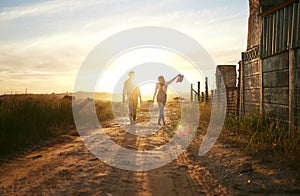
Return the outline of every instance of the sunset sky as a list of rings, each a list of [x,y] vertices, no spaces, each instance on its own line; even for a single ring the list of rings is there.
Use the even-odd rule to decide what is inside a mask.
[[[84,1],[74,0],[41,1],[35,0],[12,0],[10,1],[0,1],[0,94],[9,93],[22,93],[26,90],[30,93],[72,92],[77,73],[82,63],[92,49],[105,39],[114,34],[127,29],[144,26],[159,26],[171,28],[186,34],[199,42],[206,50],[212,58],[216,65],[221,64],[236,64],[240,59],[240,53],[246,49],[248,10],[248,0],[149,0],[88,0]],[[108,91],[112,88],[108,85],[103,91]],[[197,79],[191,78],[196,83]]]

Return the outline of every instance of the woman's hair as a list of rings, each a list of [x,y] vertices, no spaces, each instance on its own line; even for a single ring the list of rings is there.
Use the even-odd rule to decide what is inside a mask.
[[[162,85],[163,84],[165,84],[165,80],[163,76],[159,76],[158,78],[158,82]]]

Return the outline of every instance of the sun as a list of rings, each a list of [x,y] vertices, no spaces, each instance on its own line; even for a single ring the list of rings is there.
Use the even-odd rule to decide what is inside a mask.
[[[151,83],[142,84],[139,86],[140,90],[143,100],[151,100],[153,99],[153,95],[155,90],[156,83],[153,82]]]

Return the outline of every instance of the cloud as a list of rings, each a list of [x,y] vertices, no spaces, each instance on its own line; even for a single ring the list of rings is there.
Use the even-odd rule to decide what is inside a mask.
[[[57,86],[62,85],[70,90],[78,69],[90,51],[100,42],[111,35],[129,28],[151,25],[163,26],[173,28],[189,35],[203,45],[216,63],[221,64],[240,58],[240,53],[246,45],[246,31],[247,15],[246,6],[240,6],[240,0],[229,1],[225,7],[221,0],[207,2],[196,0],[183,1],[179,0],[150,1],[130,0],[97,0],[79,1],[56,0],[15,7],[2,8],[0,12],[0,71],[0,75],[9,80],[14,80],[14,88],[26,81],[28,85],[32,85],[38,88],[38,84],[33,84],[33,82],[45,80],[49,83],[52,79]],[[65,74],[69,76],[65,78],[59,76]],[[19,79],[19,83],[15,82]]]

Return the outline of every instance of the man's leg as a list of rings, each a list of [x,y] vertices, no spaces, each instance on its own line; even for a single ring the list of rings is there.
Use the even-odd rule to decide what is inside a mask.
[[[131,99],[129,99],[129,105],[128,103],[129,109],[128,107],[129,111],[129,114],[130,124],[133,124],[134,123],[133,114],[133,103]]]
[[[136,121],[136,117],[137,107],[138,99],[134,97],[132,101],[133,102],[132,115],[133,113],[132,117],[133,115],[133,120]]]

